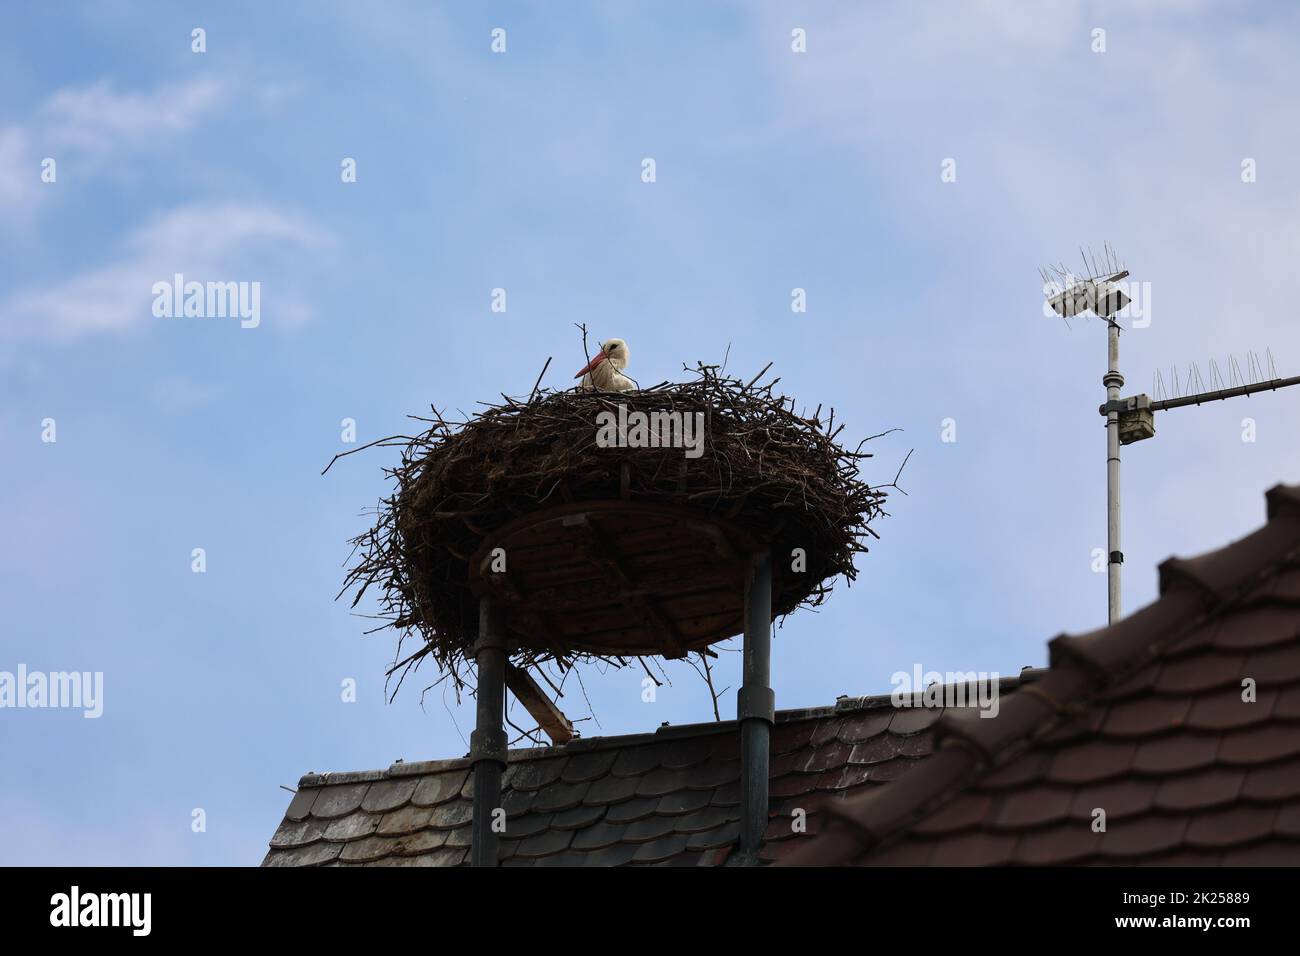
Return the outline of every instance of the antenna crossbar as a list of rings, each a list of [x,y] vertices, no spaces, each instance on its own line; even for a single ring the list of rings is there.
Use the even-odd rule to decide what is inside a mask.
[[[1150,406],[1151,412],[1193,405],[1198,405],[1208,402],[1273,390],[1300,384],[1300,375],[1287,378],[1276,378],[1266,381],[1209,391],[1176,398],[1151,401]]]

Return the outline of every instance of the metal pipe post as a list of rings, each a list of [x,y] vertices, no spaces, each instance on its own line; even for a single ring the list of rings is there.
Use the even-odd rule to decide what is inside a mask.
[[[477,726],[471,735],[470,754],[474,780],[471,837],[471,865],[477,867],[493,867],[498,865],[499,834],[493,826],[495,813],[501,806],[501,780],[506,765],[507,743],[504,728],[504,689],[506,654],[505,628],[500,606],[495,598],[485,596],[480,599],[479,635],[475,645],[477,668]]]
[[[1120,461],[1119,412],[1116,405],[1111,404],[1107,416],[1107,511],[1108,553],[1108,621],[1113,624],[1122,616],[1121,593],[1121,574],[1123,559],[1120,523]],[[1103,379],[1108,403],[1118,403],[1124,380],[1118,369],[1120,326],[1111,318],[1108,330],[1108,370]]]
[[[743,684],[738,693],[737,708],[741,739],[741,823],[739,847],[742,854],[755,854],[764,838],[769,816],[769,773],[771,729],[774,721],[774,693],[770,686],[771,615],[772,605],[772,566],[770,553],[764,552],[750,557],[746,571],[743,662]]]

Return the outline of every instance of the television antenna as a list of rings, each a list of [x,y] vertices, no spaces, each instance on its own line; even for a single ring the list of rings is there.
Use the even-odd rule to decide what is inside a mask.
[[[1106,418],[1107,462],[1108,619],[1113,624],[1122,616],[1121,585],[1122,551],[1120,517],[1120,446],[1155,437],[1154,414],[1158,411],[1202,404],[1300,384],[1300,376],[1278,378],[1269,353],[1266,373],[1263,365],[1253,353],[1248,358],[1248,373],[1243,375],[1235,359],[1229,358],[1229,378],[1225,381],[1217,366],[1211,361],[1210,389],[1195,392],[1191,389],[1206,386],[1197,366],[1190,367],[1185,382],[1187,393],[1182,395],[1176,369],[1172,371],[1174,396],[1154,399],[1144,393],[1124,398],[1119,394],[1125,380],[1119,370],[1120,326],[1115,316],[1132,300],[1118,283],[1130,275],[1118,258],[1107,243],[1099,265],[1096,256],[1080,251],[1085,270],[1079,275],[1059,264],[1040,270],[1048,306],[1065,320],[1090,312],[1105,321],[1108,335],[1108,365],[1103,380],[1107,400],[1098,410]],[[1162,377],[1157,373],[1153,390],[1159,395],[1166,395]]]

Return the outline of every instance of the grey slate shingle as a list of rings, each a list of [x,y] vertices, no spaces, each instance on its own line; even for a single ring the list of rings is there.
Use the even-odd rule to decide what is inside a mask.
[[[739,803],[737,724],[728,722],[661,728],[659,732],[625,737],[579,739],[561,747],[511,752],[503,782],[502,803],[508,825],[501,841],[501,860],[507,865],[693,865],[722,863],[738,835]],[[304,776],[272,841],[264,865],[461,865],[467,863],[472,809],[472,776],[467,758],[394,764],[386,771]],[[928,755],[935,713],[902,722],[906,735],[897,734],[888,697],[842,699],[836,706],[778,713],[773,732],[772,791],[773,832],[783,844],[793,842],[788,813],[796,806],[807,810],[815,833],[819,799],[830,794],[865,792],[872,771],[900,776]],[[1271,781],[1260,779],[1255,786],[1266,789]]]

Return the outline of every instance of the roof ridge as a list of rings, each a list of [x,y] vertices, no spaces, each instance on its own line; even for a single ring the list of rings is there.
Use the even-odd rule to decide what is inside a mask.
[[[663,724],[653,731],[628,734],[577,738],[558,746],[515,748],[507,751],[507,763],[552,758],[593,751],[623,748],[683,737],[708,736],[735,731],[738,721],[710,721],[679,725]],[[463,769],[471,766],[471,758],[463,757],[406,762],[399,758],[384,770],[310,772],[299,778],[298,789],[372,782]],[[893,706],[893,694],[881,694],[855,697],[841,696],[831,705],[779,710],[775,713],[776,724],[826,718]],[[999,692],[1005,692],[1025,683],[1037,680],[1047,673],[1047,669],[1026,667],[1019,674],[1000,677]],[[919,699],[925,692],[917,691],[912,696]],[[958,686],[956,682],[942,686]]]
[[[1095,692],[1120,680],[1161,653],[1198,619],[1217,616],[1256,585],[1260,577],[1286,563],[1300,546],[1300,487],[1278,484],[1266,493],[1268,521],[1254,532],[1223,547],[1191,559],[1170,558],[1160,565],[1160,596],[1149,605],[1115,623],[1080,635],[1061,634],[1049,642],[1050,665],[1043,676],[1001,704],[997,719],[946,710],[935,724],[935,753],[921,765],[889,786],[828,807],[828,830],[855,831],[860,840],[818,839],[777,865],[825,865],[845,862],[853,855],[869,851],[894,838],[968,788],[975,781],[1092,701]]]

